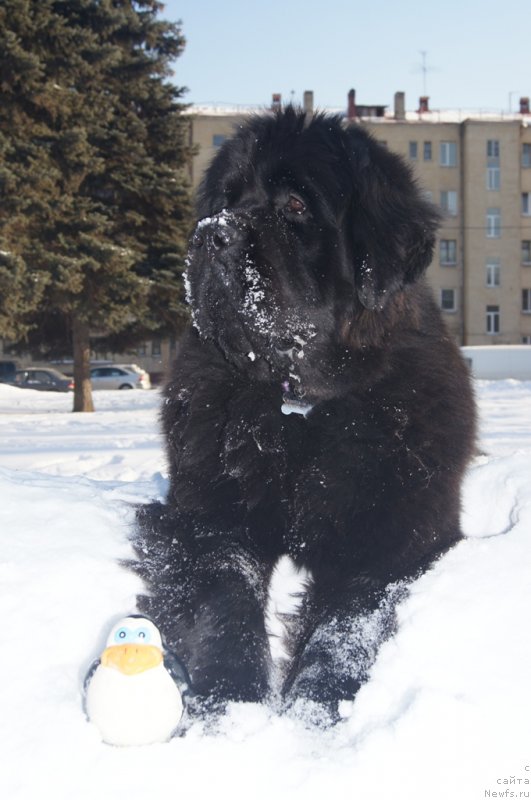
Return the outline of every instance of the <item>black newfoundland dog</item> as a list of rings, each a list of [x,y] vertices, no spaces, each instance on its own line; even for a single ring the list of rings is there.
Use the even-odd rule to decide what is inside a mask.
[[[264,616],[271,573],[283,553],[312,574],[299,614],[288,628],[290,656],[275,696],[283,708],[310,699],[334,719],[341,699],[352,699],[373,659],[376,645],[392,628],[392,595],[460,539],[460,483],[473,447],[475,413],[468,372],[421,277],[432,257],[439,214],[423,197],[405,164],[361,129],[326,115],[307,116],[290,108],[280,113],[251,118],[218,150],[199,191],[198,223],[191,242],[186,282],[193,323],[180,344],[162,413],[170,472],[168,503],[151,505],[141,510],[137,535],[138,567],[149,589],[139,605],[161,628],[168,643],[184,660],[202,709],[222,707],[228,700],[259,701],[272,698],[270,650]]]

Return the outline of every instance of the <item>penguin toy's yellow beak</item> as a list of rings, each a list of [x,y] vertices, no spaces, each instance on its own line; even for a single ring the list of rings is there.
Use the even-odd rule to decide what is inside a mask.
[[[125,644],[123,645],[115,645],[107,647],[103,652],[100,659],[102,666],[115,669],[125,675],[136,675],[146,671],[155,667],[162,663],[163,657],[162,651],[157,647],[153,645],[145,645]]]

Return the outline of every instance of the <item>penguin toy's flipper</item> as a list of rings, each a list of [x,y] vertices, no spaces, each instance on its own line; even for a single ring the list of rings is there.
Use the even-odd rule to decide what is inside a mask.
[[[173,652],[169,651],[164,648],[164,656],[163,661],[166,669],[179,689],[183,697],[192,698],[193,694],[191,687],[191,682],[187,670],[182,662]]]
[[[101,657],[91,665],[84,682],[84,705],[87,716],[98,728],[103,740],[107,743],[120,746],[149,744],[168,741],[176,731],[182,718],[185,706],[191,694],[189,677],[184,666],[176,656],[165,649],[160,632],[150,619],[137,615],[130,615],[113,626]]]

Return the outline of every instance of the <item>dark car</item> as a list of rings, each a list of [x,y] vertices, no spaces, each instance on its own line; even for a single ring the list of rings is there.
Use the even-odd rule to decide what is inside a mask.
[[[0,383],[8,383],[12,384],[15,380],[16,370],[16,365],[14,361],[0,360]]]
[[[27,388],[47,391],[66,392],[74,390],[74,382],[71,378],[52,368],[25,368],[17,371],[15,377],[15,385],[21,388]]]

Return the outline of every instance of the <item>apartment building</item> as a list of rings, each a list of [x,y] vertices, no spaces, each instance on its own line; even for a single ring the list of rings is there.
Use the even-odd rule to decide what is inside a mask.
[[[406,112],[404,93],[396,92],[393,110],[388,111],[386,106],[356,104],[355,92],[351,89],[344,114],[346,124],[360,124],[387,147],[400,154],[412,165],[421,187],[444,214],[433,261],[428,270],[428,278],[451,331],[461,344],[531,344],[531,118],[528,99],[522,97],[518,114],[496,114],[430,111],[428,98],[421,98],[417,112]],[[218,147],[249,112],[248,108],[226,109],[195,109],[190,124],[190,137],[197,150],[191,168],[192,185],[197,186],[206,167]],[[313,104],[311,92],[306,92],[303,105],[311,112]],[[274,106],[281,100],[276,94]]]

